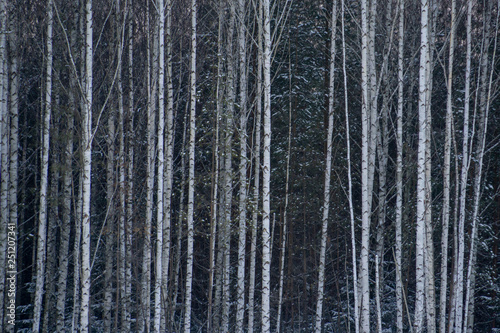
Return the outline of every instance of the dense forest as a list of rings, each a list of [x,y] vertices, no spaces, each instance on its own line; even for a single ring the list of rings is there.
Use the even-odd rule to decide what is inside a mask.
[[[422,332],[459,333],[500,331],[500,57],[500,0],[142,0],[0,0],[0,136],[1,140],[0,261],[0,332]]]

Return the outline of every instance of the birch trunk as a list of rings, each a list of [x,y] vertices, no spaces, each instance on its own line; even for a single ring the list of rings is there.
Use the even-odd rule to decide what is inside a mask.
[[[128,34],[128,74],[129,84],[128,117],[128,130],[127,128],[128,148],[127,181],[127,206],[125,230],[125,247],[126,255],[125,272],[126,276],[125,283],[125,297],[127,304],[128,313],[127,324],[125,328],[130,330],[131,314],[133,312],[132,305],[132,253],[133,211],[134,207],[133,186],[134,160],[134,147],[132,139],[134,135],[134,99],[133,92],[134,88],[133,79],[133,2],[130,0],[128,2]]]
[[[427,148],[426,141],[427,137],[426,133],[428,124],[427,113],[427,88],[428,90],[427,64],[429,60],[428,20],[429,5],[428,0],[421,0],[421,28],[420,59],[419,82],[419,125],[418,158],[417,197],[417,215],[416,238],[416,292],[415,315],[415,332],[419,333],[423,331],[424,323],[425,279],[424,259],[425,257],[425,242],[426,202],[427,198],[426,183],[426,164]]]
[[[330,41],[329,83],[328,104],[328,128],[326,146],[327,148],[326,155],[324,181],[324,193],[321,240],[319,265],[318,270],[318,289],[316,309],[315,329],[316,333],[321,333],[324,292],[326,257],[326,250],[328,234],[328,222],[330,199],[330,193],[332,161],[334,114],[334,88],[335,68],[336,46],[337,5],[337,1],[334,1],[332,9],[331,24],[331,29],[332,33]]]
[[[42,141],[41,162],[40,191],[40,206],[37,244],[36,281],[36,285],[34,305],[34,310],[33,331],[37,333],[40,329],[40,323],[42,311],[42,303],[44,291],[46,259],[47,225],[47,204],[48,182],[49,149],[50,147],[50,123],[52,107],[52,69],[53,49],[52,45],[53,27],[53,17],[52,0],[48,0],[47,11],[47,16],[48,20],[47,27],[47,57],[45,97],[41,143]],[[50,295],[45,296],[50,298]]]
[[[222,31],[223,19],[222,8],[219,4],[218,13],[218,29],[217,52],[218,61],[217,70],[216,104],[215,125],[215,141],[213,155],[212,188],[211,217],[210,246],[210,257],[209,280],[208,298],[207,331],[210,333],[213,331],[213,314],[212,316],[213,306],[214,273],[215,267],[215,246],[217,233],[218,217],[218,211],[219,205],[218,201],[219,189],[219,167],[220,163],[219,148],[219,132],[222,101],[221,81],[222,69]]]
[[[160,333],[162,288],[162,276],[163,272],[162,265],[163,239],[163,235],[164,215],[163,211],[164,207],[163,188],[164,166],[165,153],[164,152],[164,126],[165,122],[164,111],[164,59],[164,51],[165,47],[164,42],[165,14],[164,0],[157,0],[156,5],[159,14],[157,23],[159,52],[158,55],[158,100],[157,157],[157,215],[155,271],[154,298],[154,324],[153,332]]]
[[[246,73],[247,69],[246,64],[246,27],[245,0],[238,0],[238,38],[239,56],[240,94],[239,98],[240,104],[240,124],[239,128],[240,146],[239,183],[239,216],[238,239],[237,297],[236,322],[236,332],[243,332],[245,307],[245,257],[246,235],[246,225],[247,209],[246,205],[247,197],[247,111],[247,82]]]
[[[156,119],[154,109],[155,102],[153,98],[152,85],[151,79],[152,75],[150,36],[148,32],[147,53],[147,130],[147,171],[146,179],[146,216],[144,230],[143,257],[142,267],[141,288],[142,317],[138,324],[140,332],[150,332],[150,305],[151,299],[150,295],[151,277],[151,232],[153,208],[153,201],[155,154],[154,132]],[[150,27],[149,8],[148,4],[148,15],[147,15],[148,29]]]
[[[455,289],[455,332],[462,333],[463,323],[464,283],[464,265],[465,243],[465,211],[468,171],[470,163],[469,149],[469,118],[470,96],[471,63],[472,35],[472,2],[468,2],[467,13],[467,21],[466,25],[467,33],[467,40],[465,84],[464,113],[463,138],[462,165],[460,184],[460,208],[458,226],[458,254],[455,272],[457,279]]]
[[[107,152],[107,174],[106,195],[109,214],[107,218],[107,228],[105,252],[106,252],[104,282],[105,286],[104,297],[104,328],[105,332],[111,332],[112,321],[113,295],[113,284],[112,280],[113,272],[114,250],[114,237],[116,221],[115,204],[114,194],[115,190],[115,182],[116,178],[115,171],[115,111],[113,107],[110,110],[108,121]]]
[[[362,76],[361,80],[362,90],[362,158],[361,172],[362,192],[362,225],[361,258],[360,276],[361,302],[360,316],[361,322],[360,328],[362,333],[367,333],[370,331],[369,276],[369,244],[371,211],[371,188],[370,184],[371,180],[370,174],[371,167],[370,163],[371,159],[371,120],[371,104],[369,84],[369,77],[370,73],[369,62],[369,42],[370,38],[369,15],[368,11],[370,7],[366,0],[361,0],[362,30],[362,47],[361,51],[362,55]]]
[[[232,142],[234,121],[233,119],[234,113],[235,95],[234,68],[235,64],[233,52],[233,39],[236,14],[235,9],[235,3],[229,0],[230,12],[230,19],[228,31],[227,50],[227,107],[225,135],[224,192],[224,217],[222,229],[223,238],[222,251],[222,292],[221,297],[222,303],[221,328],[224,332],[229,330],[230,303],[230,262],[231,240],[231,221],[233,186],[232,157]]]
[[[191,327],[191,313],[193,274],[193,259],[194,223],[194,189],[195,155],[195,139],[196,129],[195,125],[196,99],[196,67],[197,31],[197,0],[192,0],[191,5],[191,57],[190,80],[190,106],[189,149],[188,201],[187,228],[187,261],[186,274],[185,297],[184,330],[185,333],[190,333]]]
[[[342,0],[341,6],[342,12],[342,57],[344,93],[344,102],[346,125],[347,160],[348,174],[348,195],[350,219],[351,235],[352,266],[353,276],[354,306],[354,312],[355,332],[358,333],[360,329],[359,312],[358,283],[356,259],[355,222],[352,193],[352,178],[351,163],[350,132],[349,123],[348,100],[347,75],[346,64],[346,57],[345,26],[345,1]]]
[[[398,50],[398,97],[397,120],[397,131],[396,136],[397,150],[396,173],[396,208],[395,235],[396,249],[395,253],[396,269],[396,291],[397,313],[397,333],[403,333],[403,286],[401,264],[402,266],[402,220],[403,198],[403,131],[404,79],[404,27],[405,5],[405,0],[399,1],[399,27]]]
[[[61,232],[61,244],[59,250],[59,267],[58,265],[59,275],[57,285],[58,287],[56,309],[57,313],[56,322],[56,332],[63,332],[65,325],[65,306],[67,282],[69,261],[68,258],[71,224],[71,211],[72,189],[73,176],[72,173],[73,146],[73,138],[74,118],[71,110],[67,116],[67,138],[65,150],[63,181],[62,223]],[[76,107],[76,99],[73,90],[76,87],[72,83],[72,88],[70,93],[71,107]],[[75,81],[74,78],[70,80]]]
[[[448,247],[449,225],[450,203],[450,191],[451,149],[451,135],[453,111],[452,99],[453,85],[453,72],[456,20],[456,0],[452,0],[451,9],[451,25],[448,64],[447,87],[447,96],[445,130],[444,158],[443,169],[443,206],[441,244],[441,277],[439,315],[439,329],[440,333],[446,333],[446,310],[448,267]]]
[[[90,260],[90,212],[91,168],[92,136],[92,74],[93,64],[92,60],[93,52],[93,47],[92,43],[93,29],[92,0],[87,0],[86,5],[85,54],[85,106],[82,111],[82,132],[83,138],[82,142],[83,158],[83,174],[82,178],[83,182],[82,195],[82,216],[81,271],[81,298],[80,329],[82,333],[86,333],[89,331],[90,289],[90,275],[91,271]]]
[[[260,175],[261,162],[260,155],[261,140],[262,86],[262,64],[263,60],[262,37],[262,28],[263,24],[262,20],[263,12],[262,2],[259,1],[258,8],[258,16],[257,23],[258,27],[257,48],[257,68],[255,104],[255,130],[254,153],[255,159],[254,174],[253,195],[252,199],[253,207],[251,227],[250,256],[249,288],[248,305],[248,332],[253,333],[254,329],[255,307],[255,285],[257,240],[259,205]]]
[[[269,0],[262,0],[263,10],[263,33],[264,45],[263,52],[264,102],[264,121],[263,168],[263,205],[262,212],[263,216],[262,227],[262,307],[261,332],[266,333],[270,333],[270,290],[271,254],[270,250],[271,246],[270,231],[270,179],[271,163],[270,159],[271,149],[271,45],[270,22],[270,7]]]
[[[162,304],[164,308],[162,317],[167,318],[168,290],[168,283],[170,261],[171,243],[171,219],[173,168],[174,131],[173,116],[173,95],[172,72],[172,47],[171,26],[172,4],[171,0],[167,0],[165,5],[167,10],[166,17],[166,62],[167,104],[165,146],[166,150],[165,163],[164,184],[164,214],[163,235],[162,276]]]

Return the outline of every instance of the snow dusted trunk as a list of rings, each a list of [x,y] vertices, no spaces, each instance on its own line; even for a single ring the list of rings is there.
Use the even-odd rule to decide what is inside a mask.
[[[372,206],[373,164],[374,156],[375,152],[372,145],[373,135],[373,107],[371,98],[372,86],[373,81],[371,76],[372,70],[369,65],[372,65],[370,48],[373,47],[371,39],[373,38],[371,31],[373,27],[373,23],[369,19],[372,13],[367,12],[372,9],[367,0],[361,0],[362,32],[362,47],[361,51],[362,59],[361,79],[362,93],[362,156],[361,171],[362,193],[362,220],[360,282],[361,301],[360,308],[361,332],[366,333],[370,332],[370,306],[369,283],[369,245],[370,233],[371,211]]]
[[[446,313],[448,277],[448,244],[449,226],[450,204],[450,181],[451,159],[451,146],[452,124],[453,110],[452,112],[453,70],[456,23],[456,0],[452,0],[451,7],[451,24],[447,81],[447,99],[446,110],[445,133],[444,153],[443,174],[443,209],[442,214],[441,255],[441,279],[439,309],[439,333],[446,333]]]
[[[167,0],[165,5],[167,10],[166,17],[166,79],[167,101],[165,137],[165,160],[164,185],[164,219],[163,230],[162,279],[162,306],[164,307],[162,317],[167,318],[168,290],[168,282],[170,262],[171,240],[171,221],[172,217],[171,213],[172,199],[173,163],[174,136],[173,111],[173,95],[172,72],[172,49],[171,26],[172,4],[172,0]]]
[[[42,303],[44,291],[46,259],[47,225],[47,207],[49,154],[50,142],[50,121],[52,112],[52,77],[53,49],[52,45],[53,27],[53,4],[52,0],[48,0],[47,9],[47,16],[48,20],[47,27],[47,53],[45,99],[43,111],[42,138],[41,165],[40,188],[40,198],[39,219],[37,245],[36,278],[36,285],[34,305],[33,331],[37,333],[40,329],[40,325],[42,309]]]
[[[164,157],[165,159],[164,148],[164,126],[165,122],[164,111],[164,59],[164,48],[165,6],[163,0],[158,0],[156,3],[158,14],[157,26],[158,34],[157,36],[159,49],[157,69],[158,67],[158,100],[157,157],[157,216],[156,243],[154,297],[154,311],[153,332],[160,333],[161,312],[162,288],[162,275],[163,271],[162,266],[163,240],[164,206],[163,189]]]
[[[397,119],[397,127],[396,140],[397,148],[396,171],[396,204],[395,239],[396,283],[397,320],[396,324],[398,333],[403,333],[403,290],[402,271],[401,267],[402,263],[402,220],[403,198],[403,131],[404,79],[404,26],[405,0],[399,1],[399,27],[398,50],[398,96]]]
[[[152,225],[153,203],[154,175],[155,176],[154,168],[155,162],[155,149],[154,132],[156,119],[154,109],[155,101],[154,103],[151,81],[152,70],[151,61],[151,49],[150,36],[148,32],[147,53],[147,130],[147,159],[146,182],[146,217],[144,229],[143,257],[142,266],[141,289],[141,318],[138,323],[138,332],[150,332],[150,297],[151,275],[151,239]],[[149,14],[147,14],[148,29],[150,25]]]
[[[207,326],[207,331],[210,333],[213,331],[213,293],[214,285],[215,263],[215,244],[218,219],[218,211],[219,205],[218,201],[219,193],[219,172],[220,158],[219,154],[220,138],[220,119],[222,103],[221,78],[222,68],[222,18],[223,18],[221,6],[218,7],[218,44],[217,55],[218,59],[217,72],[216,102],[215,127],[215,141],[213,153],[212,190],[211,214],[210,249],[210,263],[209,274],[208,297]]]
[[[246,46],[245,0],[239,0],[237,8],[238,24],[239,71],[240,79],[240,94],[239,98],[240,104],[240,124],[239,128],[240,146],[239,181],[239,216],[238,239],[238,257],[237,280],[237,289],[236,332],[243,332],[245,305],[245,260],[246,232],[246,225],[247,209],[246,205],[247,199],[247,106]]]
[[[71,223],[71,211],[72,189],[73,176],[72,173],[73,146],[73,136],[74,120],[72,109],[67,115],[67,121],[66,138],[67,138],[64,156],[63,189],[62,213],[61,244],[59,250],[59,264],[58,268],[59,274],[57,285],[58,287],[56,309],[57,313],[56,322],[56,332],[62,332],[65,325],[65,307],[67,283],[69,260],[69,250]],[[76,99],[72,89],[70,95],[71,103],[71,107],[76,107]],[[74,83],[74,78],[72,78],[72,87],[75,88]]]
[[[334,114],[334,89],[335,67],[336,45],[337,6],[337,1],[334,1],[332,10],[331,23],[331,28],[332,34],[330,42],[329,86],[328,103],[328,127],[326,147],[327,147],[325,164],[324,185],[324,194],[322,224],[320,255],[318,271],[318,288],[316,309],[315,328],[315,333],[321,333],[324,292],[326,255],[326,250],[328,234],[328,222],[330,199],[330,190],[332,161]]]
[[[90,302],[90,275],[91,271],[90,260],[90,217],[91,173],[92,132],[92,75],[93,63],[92,59],[93,53],[93,47],[92,43],[93,37],[93,25],[92,0],[87,0],[86,5],[85,56],[85,81],[84,90],[85,96],[84,107],[82,110],[82,130],[83,170],[82,179],[83,183],[82,194],[82,223],[81,246],[81,290],[80,323],[80,332],[85,333],[89,332]]]
[[[193,252],[194,230],[194,190],[195,156],[195,140],[196,128],[195,124],[196,108],[196,72],[197,24],[197,0],[192,0],[191,5],[191,57],[190,80],[190,108],[189,131],[189,163],[188,186],[187,243],[187,253],[185,295],[184,330],[185,333],[190,333],[191,329],[191,311],[192,295],[193,273]]]
[[[262,295],[261,332],[266,333],[270,333],[270,292],[271,254],[270,250],[271,246],[270,231],[270,179],[271,163],[270,159],[271,149],[271,45],[270,22],[270,5],[269,0],[262,0],[263,10],[263,37],[264,41],[263,56],[264,98],[264,130],[263,135],[264,139],[263,150],[263,203],[262,212],[263,216],[262,227]]]
[[[427,146],[426,141],[427,137],[426,133],[428,124],[427,113],[427,102],[428,76],[427,66],[429,54],[428,27],[429,19],[428,20],[429,5],[428,0],[421,0],[421,33],[420,56],[419,85],[419,108],[418,112],[419,118],[418,155],[417,202],[416,248],[416,281],[415,326],[415,333],[423,333],[424,323],[425,280],[425,270],[424,265],[425,253],[426,207],[427,196],[426,179],[426,168]]]
[[[470,165],[469,146],[469,120],[470,98],[471,65],[472,43],[472,1],[469,0],[467,10],[467,24],[466,22],[467,35],[466,48],[467,46],[466,57],[465,88],[464,107],[463,143],[462,160],[462,166],[460,184],[460,208],[458,226],[458,241],[457,262],[454,274],[456,275],[455,296],[455,302],[454,306],[455,310],[455,325],[454,333],[462,333],[463,323],[464,284],[464,266],[465,244],[465,216],[466,212],[465,208],[466,202],[468,170]]]
[[[253,333],[254,329],[255,307],[255,280],[257,240],[259,205],[260,180],[261,160],[260,156],[261,140],[261,128],[262,124],[261,120],[262,106],[262,64],[263,60],[262,37],[262,2],[259,1],[258,11],[259,11],[258,19],[257,56],[257,79],[255,100],[255,128],[254,151],[255,160],[254,167],[254,175],[253,194],[252,201],[253,207],[251,227],[250,258],[249,286],[248,307],[248,332]]]
[[[356,251],[355,228],[355,221],[352,194],[352,182],[350,138],[348,102],[347,76],[346,63],[346,59],[345,26],[345,1],[342,0],[341,6],[342,10],[342,63],[344,91],[344,101],[346,124],[347,159],[348,173],[348,195],[350,219],[351,235],[352,266],[353,274],[354,307],[354,312],[355,332],[358,333],[360,329],[359,324],[359,307],[358,286],[358,282],[356,262]]]
[[[107,229],[105,250],[106,254],[104,280],[104,328],[105,332],[111,332],[112,320],[113,294],[113,287],[112,280],[113,276],[114,246],[114,242],[116,219],[114,194],[115,190],[115,182],[116,178],[115,171],[115,138],[116,134],[115,123],[115,111],[113,106],[110,110],[108,121],[107,152],[107,177],[106,192],[107,204],[109,213],[107,217]]]

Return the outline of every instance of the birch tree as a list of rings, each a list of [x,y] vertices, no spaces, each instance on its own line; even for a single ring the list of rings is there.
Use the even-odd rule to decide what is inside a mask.
[[[467,5],[467,20],[466,27],[467,31],[466,52],[465,92],[464,103],[463,145],[462,149],[462,168],[460,178],[460,206],[458,226],[458,241],[457,262],[454,274],[456,275],[455,296],[455,302],[454,306],[455,310],[455,332],[461,333],[463,326],[463,305],[464,299],[463,295],[464,291],[464,263],[465,241],[465,211],[467,182],[470,159],[469,154],[469,119],[470,97],[471,60],[472,44],[472,0]]]
[[[190,84],[190,98],[189,141],[189,161],[188,192],[187,237],[187,258],[185,294],[184,332],[189,333],[191,329],[191,313],[193,274],[193,258],[194,226],[194,189],[195,155],[195,142],[196,128],[195,124],[196,108],[196,73],[197,29],[197,0],[192,0],[191,5],[191,53]]]
[[[36,285],[34,310],[33,331],[38,332],[40,329],[40,324],[42,309],[42,301],[44,292],[46,255],[47,219],[47,203],[48,181],[49,150],[50,144],[50,121],[52,112],[52,70],[53,48],[52,44],[53,28],[53,17],[52,0],[49,0],[47,8],[47,57],[45,97],[43,121],[42,140],[41,163],[40,204],[37,249],[37,268]]]
[[[236,332],[243,332],[245,305],[245,268],[246,225],[247,209],[246,205],[247,201],[247,116],[247,80],[246,73],[247,69],[246,58],[246,27],[245,0],[238,0],[238,35],[240,90],[239,103],[240,101],[240,122],[239,126],[240,148],[239,179],[239,211],[238,244],[237,293],[236,328]]]
[[[318,271],[318,289],[316,309],[315,332],[320,333],[321,329],[324,293],[325,274],[326,254],[326,249],[328,233],[328,223],[330,199],[330,193],[332,161],[333,132],[334,120],[334,89],[335,67],[336,45],[337,6],[337,1],[334,0],[331,17],[331,33],[330,46],[329,81],[328,104],[328,128],[326,146],[327,147],[325,163],[324,186],[324,196],[322,218],[322,225],[319,268]]]
[[[85,56],[85,96],[84,107],[82,110],[82,132],[83,138],[82,142],[83,150],[83,162],[82,179],[83,183],[82,194],[82,232],[81,236],[82,240],[81,247],[81,300],[80,329],[82,333],[86,333],[89,331],[90,281],[91,268],[90,263],[90,206],[91,172],[92,134],[92,99],[93,41],[93,23],[92,0],[87,0],[86,5]]]
[[[424,323],[425,271],[424,273],[425,245],[425,222],[427,194],[426,187],[426,164],[427,146],[426,141],[427,137],[426,133],[428,124],[427,113],[427,100],[428,78],[427,63],[429,60],[429,50],[428,31],[429,17],[428,19],[429,5],[428,0],[421,0],[421,32],[420,55],[419,84],[419,99],[418,101],[419,109],[418,164],[417,189],[417,215],[416,238],[416,292],[415,315],[415,332],[419,333],[423,331]]]
[[[270,159],[271,147],[271,44],[270,21],[270,7],[269,0],[262,0],[263,12],[263,41],[263,75],[264,79],[263,86],[264,107],[263,158],[263,179],[262,200],[263,200],[262,213],[262,308],[261,331],[265,333],[270,332],[270,278],[271,254],[270,250],[271,246],[270,231],[270,181],[271,163]]]
[[[441,260],[441,278],[439,314],[439,332],[446,333],[446,310],[447,286],[448,250],[449,221],[450,209],[450,186],[451,152],[452,118],[453,114],[452,111],[453,73],[455,45],[456,7],[456,1],[452,0],[451,9],[451,26],[449,46],[448,68],[447,81],[446,127],[446,133],[444,149],[443,178],[443,203],[442,222],[441,251],[442,255]]]
[[[395,239],[396,283],[397,320],[397,332],[402,333],[403,329],[403,288],[402,271],[401,267],[402,263],[402,220],[403,198],[403,125],[404,85],[404,28],[405,6],[405,0],[399,1],[399,24],[398,47],[398,88],[397,129],[396,137],[397,149],[396,174],[396,210],[395,233]]]

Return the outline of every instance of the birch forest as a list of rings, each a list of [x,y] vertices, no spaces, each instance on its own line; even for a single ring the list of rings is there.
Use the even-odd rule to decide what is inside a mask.
[[[260,332],[449,333],[500,332],[500,0],[0,0],[0,200],[0,332],[185,332]]]

